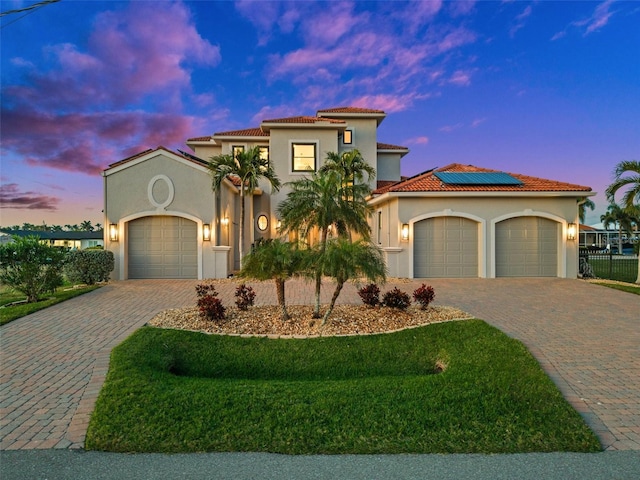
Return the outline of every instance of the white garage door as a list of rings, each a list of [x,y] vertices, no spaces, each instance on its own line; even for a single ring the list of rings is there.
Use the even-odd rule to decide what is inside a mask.
[[[414,277],[419,278],[447,278],[478,277],[478,224],[471,220],[460,217],[437,217],[414,223]]]
[[[129,223],[128,232],[128,278],[197,278],[197,223],[180,217],[160,216],[152,216],[134,220]]]
[[[551,220],[538,217],[518,217],[499,222],[496,226],[496,277],[519,277],[523,276],[542,277],[556,277],[558,273],[558,246],[559,224]]]

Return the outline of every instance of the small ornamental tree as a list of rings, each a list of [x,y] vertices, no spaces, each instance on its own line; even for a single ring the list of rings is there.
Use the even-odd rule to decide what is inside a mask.
[[[286,309],[285,292],[285,284],[286,280],[299,273],[302,259],[302,253],[295,244],[276,239],[270,239],[257,242],[252,250],[245,258],[239,276],[245,278],[250,278],[258,280],[274,279],[278,304],[281,310],[281,319],[285,321],[291,319]]]
[[[21,238],[16,236],[13,242],[0,246],[0,282],[27,296],[27,302],[37,302],[41,295],[47,292],[54,292],[56,288],[63,284],[62,270],[65,254],[63,250],[41,243],[39,237],[31,236]]]

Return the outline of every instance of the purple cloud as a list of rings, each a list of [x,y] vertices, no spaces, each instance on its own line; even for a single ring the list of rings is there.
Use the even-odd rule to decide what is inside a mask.
[[[57,197],[42,195],[37,192],[28,191],[20,193],[18,184],[12,183],[0,185],[0,204],[2,208],[13,209],[24,209],[35,210],[56,211],[61,200]]]
[[[419,137],[415,137],[407,139],[404,143],[412,145],[425,145],[429,143],[429,138],[426,136],[417,136]]]
[[[269,57],[264,77],[271,83],[282,81],[292,82],[303,94],[303,105],[309,108],[326,105],[328,101],[341,103],[350,99],[373,98],[378,99],[379,104],[390,105],[392,109],[406,108],[413,103],[407,99],[427,98],[434,95],[434,91],[425,91],[424,79],[435,79],[454,69],[453,83],[466,84],[470,81],[470,74],[463,80],[456,68],[450,65],[462,58],[454,51],[476,41],[477,35],[463,25],[456,25],[447,21],[443,2],[380,3],[378,9],[362,11],[358,3],[328,2],[319,7],[317,3],[297,3],[296,7],[300,14],[294,22],[299,42],[291,42],[292,48],[282,49]],[[280,15],[289,8],[288,4],[267,7],[253,3],[240,2],[236,7],[259,29],[279,29],[276,9]],[[461,8],[467,12],[474,6],[470,3]],[[263,16],[255,12],[267,11]],[[324,90],[324,95],[319,95],[319,90]],[[399,97],[390,102],[392,96]],[[248,8],[256,6],[257,11]]]
[[[593,13],[589,18],[573,21],[562,31],[558,32],[552,36],[550,40],[553,41],[560,39],[566,36],[569,29],[575,27],[582,29],[584,28],[583,36],[586,36],[601,29],[602,27],[606,26],[615,12],[609,11],[613,3],[613,0],[605,0],[596,7]]]
[[[132,2],[123,10],[103,12],[97,15],[86,47],[67,43],[43,47],[43,54],[52,61],[45,67],[38,68],[17,58],[13,64],[23,68],[22,82],[4,86],[2,90],[3,100],[0,115],[3,127],[2,140],[4,153],[20,158],[29,165],[95,174],[111,163],[123,157],[123,152],[164,145],[170,146],[179,145],[201,127],[202,121],[183,114],[182,96],[192,94],[189,64],[215,66],[220,60],[219,48],[204,40],[197,32],[187,8],[182,3]],[[148,103],[152,103],[157,111],[148,112]]]
[[[453,125],[446,125],[438,129],[441,132],[446,133],[450,133],[463,127],[464,126],[461,122]]]

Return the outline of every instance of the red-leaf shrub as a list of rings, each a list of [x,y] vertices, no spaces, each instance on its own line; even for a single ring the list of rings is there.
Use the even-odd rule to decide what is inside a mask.
[[[366,306],[374,307],[380,303],[379,297],[380,291],[379,287],[375,284],[370,284],[363,287],[358,290],[358,294]]]
[[[217,293],[213,284],[199,284],[195,286],[198,297],[197,303],[200,313],[200,315],[210,320],[220,320],[225,318],[225,312],[226,310],[221,301],[217,297],[218,293]]]
[[[382,301],[382,305],[388,307],[402,310],[406,310],[410,306],[411,302],[409,295],[407,293],[400,290],[395,286],[394,289],[385,293]]]
[[[415,301],[421,305],[421,309],[425,310],[433,300],[435,296],[434,287],[428,286],[423,283],[420,287],[413,292],[413,297]]]
[[[235,295],[236,299],[235,302],[237,306],[240,310],[246,311],[249,307],[254,305],[254,301],[256,294],[252,287],[247,286],[243,283],[236,288]]]

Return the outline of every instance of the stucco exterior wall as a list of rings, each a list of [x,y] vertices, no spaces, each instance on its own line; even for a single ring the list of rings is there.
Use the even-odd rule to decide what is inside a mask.
[[[211,241],[204,241],[202,236],[203,224],[209,224],[215,232],[215,201],[211,186],[211,180],[206,168],[165,152],[158,151],[147,158],[107,170],[104,174],[105,210],[105,227],[115,223],[118,228],[118,241],[112,242],[107,233],[105,248],[114,253],[116,265],[112,277],[116,279],[128,279],[127,258],[128,222],[140,217],[159,215],[176,216],[190,219],[198,225],[198,246],[199,268],[198,278],[226,277],[227,271],[221,271],[221,259],[216,257],[228,253],[213,250],[216,240],[212,235]]]
[[[559,224],[558,277],[576,278],[578,270],[578,240],[566,240],[566,228],[568,223],[577,223],[577,197],[544,196],[534,197],[516,197],[512,196],[492,197],[456,196],[458,197],[390,197],[385,201],[378,201],[375,205],[372,220],[372,230],[375,242],[394,259],[389,263],[390,276],[411,277],[413,268],[413,224],[430,217],[445,216],[461,216],[478,222],[480,269],[479,276],[493,278],[495,274],[495,227],[498,222],[514,217],[529,216],[549,218]],[[401,241],[401,224],[409,224],[409,241]],[[382,218],[382,228],[377,224]]]
[[[375,166],[377,175],[377,180],[386,181],[399,181],[401,178],[401,170],[400,166],[401,162],[401,154],[379,153],[377,156],[377,166]]]
[[[336,129],[308,129],[304,128],[296,129],[276,129],[272,128],[270,132],[270,158],[276,174],[283,185],[279,192],[272,194],[270,205],[272,217],[271,225],[275,226],[276,220],[275,211],[280,202],[285,199],[289,189],[283,184],[297,180],[309,175],[305,172],[292,172],[292,143],[310,143],[314,141],[317,145],[316,150],[317,160],[316,167],[319,168],[324,162],[327,152],[338,152],[338,137]],[[265,186],[265,192],[269,193],[270,189]]]

